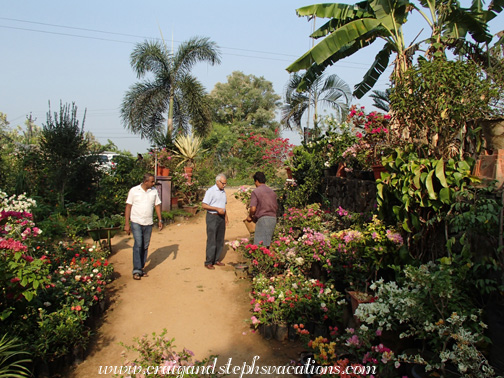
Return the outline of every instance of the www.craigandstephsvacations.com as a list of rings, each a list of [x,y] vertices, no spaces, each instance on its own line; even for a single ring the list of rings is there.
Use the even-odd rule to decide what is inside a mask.
[[[376,374],[376,366],[361,366],[361,365],[341,367],[337,366],[317,366],[311,358],[308,358],[305,364],[301,365],[263,366],[256,366],[256,362],[261,358],[256,355],[250,365],[245,362],[237,365],[233,365],[232,358],[229,358],[226,364],[221,366],[217,366],[217,358],[214,359],[213,364],[205,366],[180,366],[174,360],[172,364],[169,361],[161,366],[150,366],[146,367],[136,366],[99,366],[98,375],[119,374],[129,376],[136,374],[143,375],[157,374],[162,375],[172,375],[181,378],[188,374],[206,374],[239,375],[240,378],[246,375],[312,375],[333,374],[337,376],[341,374],[363,374],[367,375]]]

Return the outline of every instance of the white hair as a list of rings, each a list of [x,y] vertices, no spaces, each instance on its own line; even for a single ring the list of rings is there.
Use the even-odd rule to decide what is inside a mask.
[[[216,182],[221,180],[222,179],[227,179],[225,175],[223,173],[219,173],[216,177],[215,182],[216,180]]]

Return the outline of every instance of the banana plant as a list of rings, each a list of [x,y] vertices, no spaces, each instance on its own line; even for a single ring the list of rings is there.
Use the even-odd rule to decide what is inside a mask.
[[[362,82],[356,85],[354,89],[354,96],[360,98],[371,89],[388,65],[390,57],[393,53],[397,54],[394,64],[394,75],[400,76],[411,64],[411,57],[416,49],[415,45],[406,48],[402,29],[402,25],[407,21],[407,16],[412,7],[408,0],[375,0],[371,1],[362,1],[354,5],[349,5],[340,3],[328,4],[316,4],[297,9],[298,16],[329,18],[331,19],[312,34],[312,38],[326,37],[288,67],[286,71],[295,72],[305,68],[306,72],[299,87],[300,90],[305,90],[327,67],[369,45],[379,38],[385,40],[386,44],[376,56],[372,65],[365,75]]]

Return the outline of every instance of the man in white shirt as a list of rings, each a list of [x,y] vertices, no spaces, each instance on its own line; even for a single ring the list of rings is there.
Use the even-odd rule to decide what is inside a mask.
[[[207,210],[206,221],[207,240],[206,249],[206,259],[204,265],[207,269],[215,270],[214,266],[226,266],[220,261],[223,248],[226,226],[228,222],[228,218],[226,210],[227,198],[224,189],[227,184],[227,180],[225,174],[219,174],[216,178],[216,184],[208,189],[205,194],[202,204],[202,208]]]
[[[128,235],[133,232],[134,241],[133,252],[133,279],[140,280],[142,276],[147,276],[143,269],[147,258],[148,249],[151,237],[153,224],[153,209],[155,209],[159,221],[158,226],[160,231],[163,227],[161,212],[161,201],[157,191],[154,187],[155,181],[153,174],[148,173],[143,176],[143,183],[130,189],[128,195],[126,202],[125,217],[125,224],[124,229]]]

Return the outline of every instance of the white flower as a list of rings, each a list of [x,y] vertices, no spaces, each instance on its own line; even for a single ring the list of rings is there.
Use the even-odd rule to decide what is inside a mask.
[[[295,259],[296,264],[299,265],[303,265],[304,263],[304,259],[301,257],[299,257]]]

